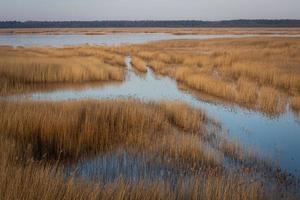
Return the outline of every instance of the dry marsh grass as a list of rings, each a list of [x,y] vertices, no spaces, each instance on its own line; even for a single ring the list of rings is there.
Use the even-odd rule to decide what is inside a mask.
[[[0,164],[1,171],[0,188],[0,193],[1,199],[121,199],[199,199],[212,199],[216,200],[227,199],[267,199],[271,199],[273,195],[267,195],[261,190],[260,183],[253,183],[247,186],[242,177],[231,177],[227,176],[213,177],[198,177],[193,180],[187,181],[183,181],[174,187],[165,182],[161,181],[150,183],[146,180],[137,182],[128,183],[121,179],[109,184],[92,184],[76,180],[71,178],[66,180],[59,172],[53,173],[53,168],[48,166],[44,167],[38,165],[28,164],[26,167],[6,165],[2,161]]]
[[[150,103],[145,103],[135,100],[108,100],[52,103],[48,102],[1,102],[0,107],[1,111],[0,122],[0,131],[3,136],[14,139],[21,148],[30,150],[35,159],[40,159],[45,158],[54,160],[58,158],[68,161],[72,161],[113,150],[120,147],[133,149],[138,152],[152,152],[159,157],[165,155],[172,164],[176,167],[182,163],[186,167],[196,166],[203,168],[220,168],[223,158],[214,153],[216,151],[211,148],[217,148],[222,155],[224,149],[234,149],[239,153],[241,148],[236,148],[236,145],[231,145],[230,141],[226,141],[227,147],[222,146],[222,148],[209,144],[219,143],[214,138],[219,138],[218,133],[218,127],[212,132],[207,130],[207,125],[212,126],[218,126],[217,122],[206,117],[205,113],[181,103],[173,102]],[[228,155],[234,159],[236,155]],[[224,140],[222,135],[220,142]]]
[[[136,57],[133,57],[131,61],[133,67],[139,71],[144,73],[147,72],[147,68],[146,64],[143,60]]]
[[[293,109],[298,112],[300,111],[300,96],[296,96],[298,97],[292,97],[291,104]]]
[[[190,136],[180,134],[176,135],[165,135],[160,137],[159,143],[153,147],[150,152],[156,156],[156,157],[167,161],[167,166],[172,169],[179,169],[183,171],[193,171],[197,172],[200,169],[208,173],[216,173],[222,170],[222,160],[223,158],[215,154],[213,150],[206,147],[203,143],[198,137],[194,135]]]
[[[103,47],[94,47],[83,46],[79,47],[49,48],[17,48],[15,49],[7,47],[0,48],[0,81],[2,86],[0,92],[2,94],[10,93],[21,90],[29,85],[47,84],[54,83],[79,83],[105,81],[120,81],[124,80],[125,74],[125,64],[124,57],[119,55],[110,53]]]
[[[0,131],[0,199],[140,199],[144,198],[155,199],[242,199],[275,199],[283,197],[290,199],[296,199],[295,195],[264,186],[261,180],[252,181],[243,173],[235,174],[222,170],[221,161],[214,153],[205,147],[201,138],[206,134],[204,127],[208,120],[203,112],[191,108],[183,104],[174,102],[146,103],[134,100],[104,100],[100,101],[66,102],[57,103],[43,102],[1,102]],[[146,178],[129,182],[121,177],[109,183],[95,182],[88,182],[83,178],[65,175],[60,164],[61,161],[79,157],[87,158],[93,153],[97,154],[120,147],[134,149],[138,152],[145,152],[154,155],[155,160],[161,160],[171,169],[185,170],[185,173],[192,175],[190,178],[182,177],[174,184],[165,179],[150,181]],[[237,157],[241,151],[239,145],[223,144],[224,153]],[[55,161],[49,163],[49,159]]]
[[[297,38],[256,37],[258,38],[222,39],[214,39],[202,41],[163,41],[140,45],[132,45],[121,51],[128,51],[133,55],[143,59],[156,73],[169,76],[191,88],[227,101],[236,103],[252,109],[259,110],[272,115],[277,115],[283,111],[285,106],[281,104],[288,102],[284,99],[299,95],[300,91],[300,40]],[[290,107],[294,109],[295,105]]]
[[[259,108],[264,111],[267,112],[275,113],[279,112],[283,112],[285,108],[285,102],[282,98],[280,92],[279,92],[275,89],[268,87],[262,87],[259,92],[260,94],[258,100]]]
[[[185,104],[176,102],[172,103],[165,101],[167,102],[161,102],[160,105],[162,109],[166,110],[168,117],[168,118],[171,122],[175,124],[183,130],[188,132],[191,133],[197,133],[201,130],[203,129],[204,124],[207,120],[207,118],[204,113],[200,112],[197,110],[193,109]]]
[[[258,97],[258,92],[257,94],[258,88],[257,84],[253,81],[250,81],[246,79],[242,78],[240,78],[237,83],[237,88],[238,92],[236,97],[237,101],[247,105],[254,105]]]
[[[167,105],[164,103],[157,105],[151,103],[145,104],[138,101],[103,101],[97,102],[83,102],[53,103],[11,103],[1,102],[0,132],[21,142],[21,145],[26,146],[30,143],[34,155],[38,158],[45,156],[51,158],[64,157],[77,159],[79,156],[83,156],[105,151],[110,150],[119,145],[125,145],[134,146],[139,149],[146,145],[151,145],[151,142],[165,132],[171,132],[176,127],[180,130],[192,132],[200,136],[204,130],[202,124],[205,120],[205,116],[197,111],[191,111],[191,108],[184,105],[170,103]]]
[[[101,151],[109,149],[116,143],[125,142],[125,138],[131,134],[140,134],[143,129],[150,126],[150,122],[147,116],[151,116],[152,112],[146,107],[136,105],[135,108],[131,109],[132,103],[126,105],[126,102],[118,104],[108,101],[104,101],[101,103],[65,103],[61,104],[49,103],[28,103],[4,104],[1,106],[2,110],[1,120],[2,128],[1,133],[12,136],[26,143],[33,143],[32,147],[34,148],[33,152],[38,152],[40,156],[45,154],[56,157],[62,152],[68,157],[75,157],[88,151]],[[162,128],[163,124],[158,120],[157,124],[153,124],[153,127]],[[159,119],[162,116],[155,116],[155,119]]]
[[[185,82],[188,86],[200,91],[210,94],[217,97],[225,98],[231,101],[235,98],[235,92],[234,85],[231,84],[225,81],[223,81],[207,75],[208,74],[193,74],[195,75],[190,75],[186,78],[184,80],[184,84]]]
[[[230,141],[214,132],[207,131],[208,124],[212,123],[201,110],[197,110],[182,103],[165,101],[157,103],[123,99],[119,100],[52,102],[0,102],[0,199],[176,199],[255,199],[298,199],[298,195],[290,194],[286,189],[276,185],[266,184],[262,178],[255,179],[257,167],[268,167],[264,160],[260,160],[253,152],[245,149],[237,141]],[[282,112],[286,104],[286,98],[291,97],[291,107],[295,110],[299,110],[298,60],[298,39],[288,39],[281,40],[256,38],[243,40],[237,39],[201,41],[173,41],[130,46],[129,50],[135,60],[136,65],[149,65],[156,73],[169,76],[184,84],[201,92],[268,113]],[[110,47],[83,47],[15,49],[8,47],[1,48],[1,54],[5,59],[0,76],[5,83],[21,85],[26,83],[75,82],[84,82],[94,80],[124,80],[124,55],[128,53],[126,49]],[[86,181],[84,177],[68,176],[64,173],[64,164],[103,155],[117,149],[129,149],[137,153],[150,154],[149,159],[152,164],[161,163],[169,170],[179,171],[187,175],[170,174],[179,177],[175,183],[163,178],[154,181],[144,178],[129,182],[120,175],[117,179],[109,183]],[[229,171],[224,166],[224,157],[237,161],[244,167],[255,172],[249,176],[242,171]],[[52,67],[68,61],[75,62],[73,71],[66,67]],[[93,68],[86,67],[86,63],[92,63]],[[262,175],[271,176],[273,171]],[[120,79],[114,69],[121,73]],[[26,60],[24,56],[35,57]],[[256,73],[259,68],[263,73]],[[254,66],[252,70],[245,67]],[[9,84],[7,91],[13,87]],[[11,72],[7,66],[12,66]]]

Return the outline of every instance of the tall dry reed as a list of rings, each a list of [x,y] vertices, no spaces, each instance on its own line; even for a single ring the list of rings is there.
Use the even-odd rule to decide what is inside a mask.
[[[47,84],[54,83],[77,83],[103,81],[120,81],[124,80],[125,74],[124,68],[125,64],[124,57],[106,52],[105,49],[92,47],[79,47],[77,48],[69,47],[63,48],[24,48],[10,49],[0,48],[0,82],[2,86],[0,90],[0,93],[4,94],[13,92],[15,90],[21,90],[29,85]]]
[[[143,60],[138,58],[139,57],[132,57],[132,58],[131,62],[133,67],[139,71],[144,73],[147,72],[147,68],[146,64]]]
[[[260,181],[251,182],[245,177],[238,175],[227,174],[219,175],[198,175],[188,180],[182,179],[175,186],[162,180],[152,182],[147,180],[140,180],[136,182],[127,182],[121,177],[113,182],[108,184],[86,182],[84,179],[73,177],[66,177],[59,166],[51,166],[43,161],[37,162],[32,161],[29,156],[26,165],[19,164],[16,159],[18,155],[13,148],[15,146],[13,141],[2,137],[0,143],[0,198],[4,199],[96,199],[143,199],[147,198],[152,199],[209,199],[218,200],[223,199],[228,200],[232,199],[245,200],[252,199],[256,200],[265,199],[279,199],[284,196],[287,199],[297,199],[288,193],[283,193],[280,198],[275,194],[276,190],[272,191],[264,190]]]
[[[188,41],[163,41],[140,45],[131,45],[127,51],[132,54],[144,60],[156,73],[169,76],[191,88],[218,98],[241,105],[251,109],[258,110],[269,114],[276,115],[284,110],[282,104],[286,103],[285,98],[292,96],[299,96],[300,92],[300,72],[299,67],[300,59],[300,41],[296,38],[256,37],[258,38],[220,39],[215,39],[203,41],[190,40]],[[265,89],[263,88],[272,88],[272,92]]]
[[[151,141],[162,135],[166,132],[171,132],[175,129],[192,132],[200,136],[204,133],[203,125],[205,118],[203,114],[198,111],[193,111],[188,107],[184,105],[169,103],[167,106],[165,103],[157,104],[150,103],[146,104],[138,101],[128,100],[104,100],[99,102],[90,101],[84,102],[52,103],[41,103],[33,102],[15,103],[1,102],[0,108],[1,112],[0,121],[0,132],[5,135],[15,138],[24,148],[30,144],[34,155],[38,158],[45,156],[52,158],[62,157],[73,158],[105,151],[110,150],[120,145],[128,145],[135,148],[141,148],[145,145],[151,145]]]

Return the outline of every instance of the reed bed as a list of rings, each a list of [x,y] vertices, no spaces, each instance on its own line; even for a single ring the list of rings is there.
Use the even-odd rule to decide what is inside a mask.
[[[243,104],[250,105],[254,105],[258,97],[258,87],[256,83],[247,79],[243,78],[240,78],[237,83],[237,88],[238,92],[236,96],[236,100],[241,103]]]
[[[158,199],[275,199],[283,197],[287,199],[297,199],[293,194],[264,186],[262,179],[253,181],[244,173],[232,173],[223,169],[222,160],[204,144],[206,140],[204,139],[207,134],[205,127],[209,120],[204,113],[177,102],[144,103],[136,100],[125,100],[108,100],[52,103],[48,102],[1,102],[0,107],[0,199],[50,199],[54,198],[63,199],[139,199],[143,198]],[[161,163],[169,169],[184,172],[185,176],[170,174],[179,178],[174,184],[166,179],[151,181],[146,177],[133,181],[128,181],[121,176],[109,183],[88,181],[83,177],[65,175],[62,163],[90,158],[120,148],[131,149],[139,154],[143,151],[152,164]],[[225,154],[236,154],[241,151],[239,146],[236,150],[234,144],[223,144]]]
[[[292,108],[296,111],[299,112],[300,110],[300,96],[296,96],[298,97],[292,97],[291,104]]]
[[[117,100],[52,102],[16,102],[0,101],[0,199],[140,199],[144,198],[159,199],[298,199],[299,195],[288,192],[284,185],[276,184],[281,180],[287,179],[279,173],[275,176],[268,162],[263,160],[250,150],[244,149],[238,142],[229,140],[218,132],[206,129],[212,124],[217,126],[216,122],[206,117],[205,113],[181,103],[165,101],[157,103],[140,101],[132,99]],[[124,55],[129,53],[133,55],[132,65],[142,72],[148,64],[156,73],[169,76],[189,87],[210,95],[251,108],[274,114],[283,112],[287,103],[287,98],[291,97],[291,108],[299,111],[299,81],[298,56],[300,43],[298,39],[252,38],[249,39],[235,39],[200,41],[172,41],[120,47],[91,47],[87,46],[56,48],[20,48],[2,47],[0,56],[4,58],[0,63],[0,81],[6,88],[3,93],[8,92],[17,87],[21,90],[28,85],[55,83],[81,83],[91,81],[124,80]],[[143,170],[149,170],[150,166],[162,165],[170,177],[177,178],[175,183],[163,177],[154,181],[145,176],[128,181],[122,174],[110,182],[90,181],[83,174],[66,176],[64,166],[111,153],[120,150],[130,150],[138,155],[147,155]],[[238,161],[242,171],[229,170],[225,167],[224,157],[230,161]],[[271,177],[274,182],[265,182],[265,177]],[[125,164],[119,164],[117,168],[122,168]],[[247,174],[242,170],[247,168]]]
[[[163,102],[160,103],[160,107],[165,110],[166,110],[168,117],[168,118],[171,122],[171,123],[175,124],[183,130],[186,131],[190,133],[198,133],[200,129],[204,132],[203,127],[206,121],[208,120],[204,112],[199,112],[199,110],[194,109],[182,103],[174,102],[171,103],[167,101]]]
[[[191,88],[215,97],[244,106],[248,108],[258,110],[271,115],[277,115],[284,111],[283,104],[287,104],[286,98],[294,96],[299,96],[300,90],[300,40],[297,38],[256,37],[258,38],[222,39],[214,39],[202,41],[163,41],[140,45],[132,45],[121,50],[143,59],[156,73],[171,77]],[[295,105],[290,107],[294,109]]]
[[[143,73],[147,72],[147,68],[146,64],[143,60],[136,57],[133,57],[131,61],[133,67],[139,71]]]
[[[138,101],[108,101],[86,102],[50,103],[11,103],[1,102],[0,132],[21,142],[22,147],[30,144],[34,155],[38,158],[45,156],[51,158],[64,157],[77,159],[78,157],[93,154],[110,150],[121,144],[124,145],[135,146],[135,148],[141,148],[145,145],[150,145],[154,139],[165,132],[171,132],[173,128],[185,131],[189,131],[201,136],[204,130],[202,124],[205,120],[202,114],[195,111],[189,116],[190,110],[187,106],[175,104],[166,105],[164,103],[157,105],[151,103],[145,104]]]
[[[147,180],[128,183],[121,178],[109,184],[92,184],[71,178],[65,179],[63,175],[58,171],[54,172],[54,169],[48,166],[44,166],[30,162],[27,166],[13,166],[7,163],[2,159],[0,165],[1,172],[0,175],[0,193],[1,199],[121,199],[143,199],[147,198],[152,199],[212,199],[216,200],[221,199],[270,199],[276,196],[264,194],[258,181],[247,186],[242,177],[223,176],[215,177],[198,177],[193,180],[180,182],[174,187],[163,181],[149,182]]]
[[[280,113],[284,111],[285,109],[285,104],[286,106],[285,100],[281,97],[280,92],[272,88],[268,87],[262,87],[259,92],[260,92],[260,94],[258,100],[259,108],[264,111],[274,113]]]
[[[110,53],[101,47],[93,47],[83,46],[81,47],[47,48],[18,48],[14,49],[7,47],[0,48],[0,82],[2,86],[0,90],[0,94],[5,94],[20,90],[29,86],[58,83],[81,83],[88,82],[111,81],[120,81],[124,80],[125,74],[125,64],[124,57],[119,55]]]
[[[114,150],[120,147],[133,149],[138,152],[150,152],[160,157],[164,155],[176,166],[183,163],[186,167],[197,166],[197,168],[211,168],[220,167],[223,159],[222,156],[217,155],[213,149],[216,148],[220,155],[224,153],[223,149],[216,146],[218,142],[213,138],[219,138],[217,131],[220,130],[216,127],[216,131],[208,131],[208,126],[219,126],[215,121],[207,118],[203,112],[194,109],[184,104],[175,102],[145,103],[135,100],[104,100],[100,101],[64,102],[59,103],[41,102],[0,102],[0,133],[6,137],[13,138],[22,149],[28,149],[36,160],[44,158],[54,160],[59,158],[66,161],[75,161],[83,157],[88,157]],[[230,147],[231,143],[227,142],[229,148],[235,149],[235,145]],[[190,161],[181,162],[186,159]]]
[[[235,90],[234,85],[231,84],[227,82],[216,78],[209,75],[210,74],[202,73],[195,73],[195,70],[190,70],[190,68],[182,68],[184,69],[177,68],[175,72],[175,76],[178,81],[182,82],[195,89],[201,91],[205,93],[211,94],[217,97],[225,98],[231,100],[235,98]]]

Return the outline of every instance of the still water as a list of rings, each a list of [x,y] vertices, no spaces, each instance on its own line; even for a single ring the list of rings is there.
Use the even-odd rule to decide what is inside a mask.
[[[132,44],[136,44],[148,42],[164,40],[185,39],[201,39],[226,38],[237,38],[253,36],[255,35],[176,35],[165,33],[111,33],[113,34],[97,35],[63,34],[59,35],[50,35],[28,34],[10,34],[0,35],[0,45],[7,45],[15,47],[20,46],[48,46],[59,47],[71,45],[80,45],[84,44],[97,45],[109,45]],[[284,35],[268,35],[273,36],[284,37]],[[293,36],[288,37],[297,37],[297,35]]]
[[[79,89],[71,88],[60,89],[46,92],[40,92],[24,94],[20,96],[14,96],[9,98],[18,99],[27,99],[40,100],[61,101],[87,99],[112,99],[122,97],[140,99],[146,101],[175,100],[184,102],[192,106],[203,110],[211,117],[219,121],[228,132],[229,137],[237,139],[246,146],[250,147],[266,156],[270,157],[274,160],[284,169],[296,175],[299,175],[300,165],[300,120],[292,112],[288,110],[275,118],[271,118],[259,112],[247,110],[237,106],[232,106],[221,103],[214,103],[195,96],[189,92],[178,89],[176,82],[168,77],[156,76],[149,68],[146,74],[142,75],[135,73],[130,63],[130,57],[125,60],[128,68],[126,79],[123,83],[102,85],[98,87],[94,85],[90,87],[87,86]]]

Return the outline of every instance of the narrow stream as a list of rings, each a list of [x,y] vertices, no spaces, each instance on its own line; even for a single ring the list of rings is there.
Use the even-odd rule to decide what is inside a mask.
[[[265,156],[269,157],[278,162],[279,166],[295,175],[300,176],[300,152],[299,148],[300,140],[300,122],[291,111],[287,110],[286,112],[275,118],[271,118],[261,113],[241,108],[237,106],[230,106],[222,104],[209,102],[202,100],[188,92],[179,90],[176,82],[168,77],[156,76],[149,68],[147,73],[143,75],[135,73],[130,63],[129,56],[126,60],[128,71],[125,81],[121,84],[112,84],[88,87],[88,86],[81,89],[74,89],[70,88],[64,89],[60,89],[48,92],[40,92],[24,94],[20,96],[13,96],[9,98],[16,99],[45,100],[56,101],[61,101],[85,99],[112,99],[122,97],[127,97],[139,99],[146,101],[175,100],[181,101],[200,109],[204,110],[209,116],[218,120],[227,131],[230,138],[238,139],[245,146],[253,148],[256,152],[260,152]],[[128,154],[121,154],[125,160],[128,160]],[[91,164],[100,162],[95,161],[89,161]],[[86,164],[81,165],[86,167]]]

